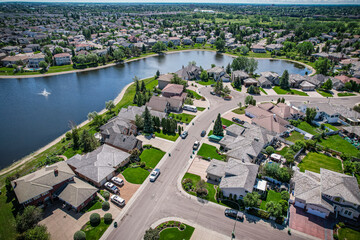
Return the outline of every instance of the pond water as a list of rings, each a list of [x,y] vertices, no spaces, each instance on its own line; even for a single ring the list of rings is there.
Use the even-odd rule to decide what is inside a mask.
[[[153,76],[158,69],[162,73],[175,72],[190,61],[195,61],[197,65],[207,69],[213,64],[220,66],[225,66],[232,61],[232,57],[205,51],[189,51],[151,57],[132,62],[92,71],[37,78],[11,79],[0,79],[0,169],[36,150],[50,142],[68,130],[70,120],[78,124],[85,120],[89,112],[102,110],[105,106],[105,101],[113,99],[119,94],[123,87],[130,83],[135,75],[141,78]],[[259,59],[257,74],[264,71],[273,71],[281,74],[286,68],[290,74],[295,73],[303,75],[311,71],[301,65],[286,61],[280,60]],[[46,97],[39,94],[45,89],[52,94]]]

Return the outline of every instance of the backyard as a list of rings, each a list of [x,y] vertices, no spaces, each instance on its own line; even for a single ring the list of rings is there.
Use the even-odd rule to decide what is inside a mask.
[[[279,151],[275,151],[276,154],[279,154],[283,156],[286,154],[289,148],[290,147],[285,146],[287,147],[284,147],[280,150]]]
[[[318,127],[315,126],[308,123],[309,122],[303,121],[301,122],[300,123],[300,124],[296,126],[296,127],[313,135],[319,134],[321,132]]]
[[[357,231],[347,227],[343,227],[345,228],[341,228],[338,230],[338,234],[339,240],[356,240],[360,239],[360,231]]]
[[[159,149],[154,148],[144,149],[140,156],[140,158],[141,162],[145,162],[147,167],[151,168],[155,168],[155,167],[165,154],[166,153],[162,151]]]
[[[336,151],[342,152],[342,153],[357,157],[359,151],[357,148],[347,141],[340,136],[336,134],[337,135],[332,135],[325,138],[327,139],[320,139],[320,140],[319,144],[323,146],[323,147],[327,147]]]
[[[327,156],[326,155],[314,152],[309,152],[306,156],[301,162],[298,166],[301,169],[299,170],[303,172],[306,170],[312,171],[313,172],[320,173],[320,168],[324,168],[330,170],[342,173],[342,165],[341,161],[335,158]]]
[[[206,159],[210,158],[211,159],[223,160],[227,157],[224,155],[220,155],[217,151],[219,150],[216,147],[205,143],[203,143],[198,152],[197,155],[202,157]]]
[[[178,229],[180,228],[175,227],[171,228],[167,228],[161,231],[160,234],[160,240],[190,240],[191,237],[195,229],[194,227],[184,224],[186,226],[184,230],[182,231]]]
[[[282,194],[273,190],[269,190],[267,193],[267,195],[266,200],[262,200],[261,204],[260,205],[260,209],[266,210],[266,203],[269,202],[273,201],[274,202],[280,202],[281,199],[282,201],[281,195]]]
[[[122,172],[122,174],[128,182],[135,184],[142,184],[149,174],[150,173],[146,170],[140,167],[133,168],[129,167]]]
[[[289,94],[293,95],[308,96],[308,94],[304,92],[292,89],[288,90],[283,89],[279,86],[275,86],[274,88],[273,86],[273,89],[277,94],[282,95]]]

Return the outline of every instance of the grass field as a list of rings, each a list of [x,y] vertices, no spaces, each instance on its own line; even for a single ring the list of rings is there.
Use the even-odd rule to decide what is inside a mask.
[[[339,240],[356,240],[360,239],[360,231],[357,231],[347,227],[343,227],[345,228],[340,228],[338,231]]]
[[[142,184],[149,174],[149,172],[142,168],[139,167],[135,168],[128,168],[123,171],[122,174],[128,182],[135,184]]]
[[[328,136],[325,140],[323,139],[320,140],[319,144],[325,147],[327,147],[336,151],[342,152],[356,157],[359,152],[359,150],[355,147],[340,136],[338,135],[331,135],[333,136]]]
[[[354,96],[356,96],[356,94],[352,93],[348,93],[344,92],[346,93],[338,93],[337,95],[340,97]]]
[[[275,202],[279,202],[281,199],[281,194],[278,192],[273,191],[275,190],[269,190],[267,194],[266,200],[263,200],[260,205],[260,209],[266,210],[266,203],[269,202],[273,201]]]
[[[273,86],[273,89],[277,94],[282,95],[289,94],[293,95],[308,96],[308,94],[304,92],[292,89],[288,90],[283,89],[279,86],[275,86],[274,88]]]
[[[152,148],[149,149],[146,149],[141,153],[140,158],[142,162],[145,162],[147,167],[154,168],[157,164],[162,158],[165,154],[166,153],[158,149]]]
[[[296,131],[292,131],[294,132],[291,132],[290,136],[285,139],[294,143],[298,140],[304,140],[304,135],[303,135],[300,133]]]
[[[103,234],[107,229],[110,225],[111,224],[105,224],[103,219],[102,217],[100,224],[94,227],[95,226],[91,226],[90,222],[87,222],[85,226],[84,226],[82,230],[85,232],[86,236],[86,240],[96,240],[100,239]]]
[[[320,168],[324,168],[330,170],[338,172],[342,172],[342,166],[341,161],[335,158],[327,156],[323,154],[312,152],[311,152],[307,154],[307,155],[298,166],[300,169],[300,171],[305,172],[303,171],[307,170],[315,172],[320,173]]]
[[[187,89],[186,92],[191,93],[189,94],[193,94],[192,95],[195,99],[199,100],[203,97],[196,92],[192,90]]]
[[[198,155],[203,157],[204,158],[208,158],[220,160],[224,160],[225,158],[225,156],[224,155],[220,155],[215,151],[218,149],[214,146],[204,143],[203,143],[200,148],[200,149],[197,154]]]
[[[194,227],[184,224],[187,227],[182,231],[180,230],[176,227],[171,228],[167,228],[161,231],[160,234],[160,240],[190,240],[191,237],[195,229]]]
[[[333,94],[329,92],[324,91],[317,89],[316,91],[324,97],[333,97]]]
[[[174,134],[166,134],[162,132],[162,130],[159,132],[155,132],[155,136],[157,137],[166,139],[172,141],[176,141],[179,136],[179,134],[178,133]]]
[[[188,123],[190,123],[191,122],[193,118],[195,118],[196,115],[189,114],[185,113],[176,114],[172,113],[170,113],[169,116],[181,122]]]

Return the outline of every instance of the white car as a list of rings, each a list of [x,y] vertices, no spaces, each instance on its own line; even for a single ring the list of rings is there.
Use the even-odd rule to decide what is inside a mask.
[[[117,194],[119,191],[117,187],[112,183],[108,182],[106,182],[104,186],[106,187],[104,188],[106,188],[113,193]]]
[[[199,141],[195,141],[194,145],[193,146],[193,150],[197,150],[199,148],[200,142]]]
[[[111,197],[111,201],[120,206],[121,207],[123,207],[125,204],[125,200],[122,198],[116,195],[112,195]]]
[[[154,169],[150,175],[149,180],[150,178],[150,182],[154,182],[160,174],[160,169],[156,168],[157,169]]]
[[[118,177],[114,177],[110,180],[113,180],[111,181],[120,186],[122,186],[124,185],[124,183],[123,179],[122,179]]]

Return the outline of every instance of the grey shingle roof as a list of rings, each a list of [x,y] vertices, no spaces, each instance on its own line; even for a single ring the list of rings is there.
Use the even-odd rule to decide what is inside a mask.
[[[112,145],[112,146],[127,150],[128,151],[129,151],[135,148],[139,148],[140,144],[141,146],[141,141],[137,139],[134,135],[126,135],[122,134],[118,133],[120,134],[111,134],[110,137],[105,139],[105,143]]]
[[[225,170],[224,170],[227,163],[223,161],[215,160],[217,159],[212,159],[206,171],[209,174],[220,177],[223,177],[225,173]]]
[[[130,106],[126,108],[122,108],[118,115],[121,118],[125,120],[134,121],[135,121],[136,114],[141,116],[145,110],[145,106],[140,107],[134,106]],[[160,118],[161,119],[166,117],[166,113],[162,112],[155,111],[150,108],[147,109],[149,109],[152,116],[156,116]]]

